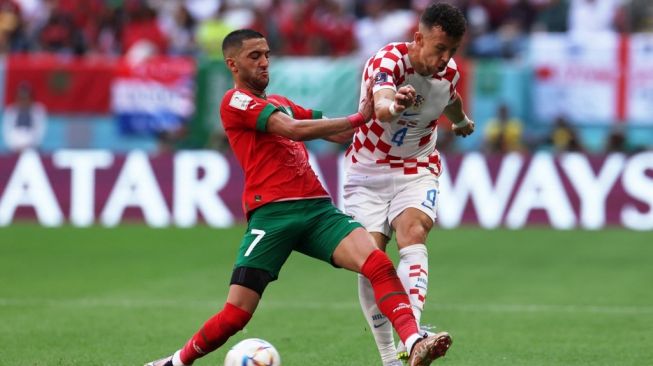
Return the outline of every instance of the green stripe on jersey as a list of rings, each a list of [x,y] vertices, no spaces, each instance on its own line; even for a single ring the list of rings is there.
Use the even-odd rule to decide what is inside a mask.
[[[256,126],[257,131],[266,132],[266,127],[267,121],[271,114],[276,111],[279,110],[272,104],[267,104],[260,113],[257,119]]]
[[[322,111],[316,110],[312,110],[312,119],[322,119],[323,115]]]

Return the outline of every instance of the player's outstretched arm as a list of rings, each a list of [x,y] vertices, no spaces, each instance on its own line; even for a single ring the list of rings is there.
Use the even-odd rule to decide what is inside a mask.
[[[355,131],[354,129],[350,129],[350,130],[333,135],[325,137],[324,139],[330,142],[336,143],[339,144],[345,144],[351,142]]]
[[[468,118],[464,112],[463,108],[463,104],[461,96],[456,92],[456,99],[444,109],[444,113],[447,118],[453,123],[452,129],[455,135],[465,137],[473,133],[475,128],[474,122]]]
[[[268,119],[266,127],[267,132],[280,135],[295,141],[300,141],[331,137],[337,137],[337,135],[342,133],[351,132],[368,121],[372,115],[374,106],[371,91],[371,85],[368,85],[368,91],[366,97],[360,101],[358,112],[347,117],[323,119],[305,120],[297,120],[283,113],[274,112]]]

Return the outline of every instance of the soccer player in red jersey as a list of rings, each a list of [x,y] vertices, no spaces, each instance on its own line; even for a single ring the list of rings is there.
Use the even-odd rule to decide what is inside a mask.
[[[294,250],[339,267],[360,273],[369,280],[374,291],[378,307],[389,320],[410,352],[409,366],[426,366],[446,352],[449,345],[448,338],[441,338],[420,333],[407,296],[390,260],[383,251],[377,249],[371,235],[356,221],[341,212],[333,205],[309,164],[306,148],[300,141],[317,138],[326,138],[351,133],[353,129],[364,124],[372,116],[371,88],[367,98],[362,99],[357,113],[345,118],[321,119],[321,113],[300,107],[285,97],[264,93],[269,81],[268,71],[270,50],[264,36],[252,30],[238,30],[229,34],[223,41],[223,50],[227,65],[234,76],[235,88],[227,92],[223,98],[220,111],[229,142],[245,173],[243,204],[248,220],[248,227],[241,244],[234,268],[226,303],[222,310],[207,320],[182,348],[166,358],[150,362],[145,366],[174,366],[191,365],[195,360],[220,347],[233,335],[244,328],[252,316],[268,283],[277,279],[279,271],[290,254]]]

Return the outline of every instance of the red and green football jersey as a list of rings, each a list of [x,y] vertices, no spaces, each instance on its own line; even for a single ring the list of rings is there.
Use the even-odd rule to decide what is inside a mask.
[[[328,193],[324,189],[309,164],[308,153],[304,144],[284,137],[266,132],[266,124],[271,114],[277,112],[285,113],[296,119],[321,119],[323,113],[302,108],[283,96],[269,95],[266,99],[260,98],[245,90],[231,89],[223,97],[220,109],[221,118],[229,143],[245,173],[245,185],[243,195],[243,208],[248,218],[250,212],[259,207],[271,202],[313,198],[328,197]]]

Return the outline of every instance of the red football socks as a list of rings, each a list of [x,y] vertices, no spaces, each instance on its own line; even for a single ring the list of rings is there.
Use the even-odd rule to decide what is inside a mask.
[[[410,301],[397,275],[392,263],[385,253],[380,250],[374,250],[366,260],[361,269],[361,273],[369,280],[373,288],[377,304],[380,310],[391,322],[401,339],[405,342],[409,336],[418,333],[418,327],[410,305]]]
[[[186,365],[190,365],[197,359],[216,349],[222,345],[233,335],[244,328],[253,315],[229,303],[225,303],[224,308],[208,320],[203,326],[186,344],[181,351],[180,356],[181,361]]]

